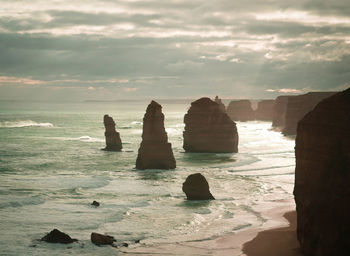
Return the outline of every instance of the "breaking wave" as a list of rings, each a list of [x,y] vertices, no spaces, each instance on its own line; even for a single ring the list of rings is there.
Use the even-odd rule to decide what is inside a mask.
[[[0,128],[13,128],[30,127],[53,127],[53,124],[51,123],[40,123],[30,120],[25,120],[23,121],[1,121],[0,124]]]

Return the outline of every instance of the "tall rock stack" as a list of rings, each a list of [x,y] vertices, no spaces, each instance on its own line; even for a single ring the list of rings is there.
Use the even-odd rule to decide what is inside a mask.
[[[226,108],[221,99],[217,96],[216,96],[214,101],[219,105],[221,110],[224,112],[226,112]]]
[[[273,107],[273,112],[272,127],[276,127],[275,128],[279,127],[282,129],[283,129],[285,122],[285,118],[288,100],[291,97],[295,97],[293,96],[278,96],[275,100]]]
[[[255,118],[255,113],[253,109],[252,110],[251,102],[248,100],[238,100],[236,101],[231,101],[228,107],[227,108],[227,112],[230,118],[234,121],[247,121],[254,120]]]
[[[185,130],[183,134],[184,140],[183,148],[184,148],[186,152],[198,152],[221,153],[238,152],[238,135],[236,125],[229,117],[226,113],[221,110],[219,105],[210,99],[208,98],[201,98],[191,103],[191,106],[186,115],[184,116]]]
[[[138,153],[136,164],[136,169],[172,169],[176,168],[176,164],[171,145],[171,143],[168,143],[168,139],[167,134],[164,127],[164,116],[161,105],[154,101],[152,101],[148,106],[145,114],[143,120],[143,128],[142,141]]]
[[[107,151],[121,151],[122,147],[122,143],[120,138],[120,134],[115,130],[115,123],[113,119],[113,118],[108,115],[104,115],[105,136],[106,145],[107,146],[103,149]]]
[[[287,107],[286,111],[285,124],[282,133],[285,135],[295,135],[298,122],[322,100],[335,94],[335,92],[311,92],[309,93],[288,98]]]
[[[295,182],[294,193],[297,210],[297,233],[304,255],[327,256],[341,256],[350,255],[350,220],[349,216],[350,208],[350,88],[347,90],[330,97],[321,102],[298,123],[295,152],[296,158]]]
[[[258,101],[258,106],[255,112],[255,118],[258,120],[271,121],[273,118],[273,112],[274,100],[263,100],[259,102]]]

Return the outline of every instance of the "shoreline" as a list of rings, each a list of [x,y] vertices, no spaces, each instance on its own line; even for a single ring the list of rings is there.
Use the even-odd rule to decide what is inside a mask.
[[[202,255],[233,256],[268,256],[272,255],[295,256],[301,256],[299,249],[299,244],[296,235],[296,214],[294,200],[278,200],[280,201],[267,202],[257,206],[253,209],[261,213],[262,217],[267,221],[260,227],[250,229],[246,229],[228,234],[223,235],[211,240],[197,241],[188,241],[176,243],[170,243],[147,245],[141,245],[138,247],[120,250],[121,253],[131,255]]]

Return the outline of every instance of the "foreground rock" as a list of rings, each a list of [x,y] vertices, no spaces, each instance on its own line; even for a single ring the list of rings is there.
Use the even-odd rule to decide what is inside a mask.
[[[91,204],[92,206],[99,207],[100,205],[100,203],[94,200]]]
[[[267,121],[271,121],[273,118],[273,112],[274,100],[263,100],[259,102],[258,101],[258,106],[255,112],[255,119],[260,120]]]
[[[164,127],[164,116],[161,109],[162,109],[161,105],[154,101],[152,101],[148,106],[145,115],[143,119],[143,128],[142,141],[138,153],[136,164],[136,169],[172,169],[176,168],[176,164],[171,145],[168,141],[167,134]]]
[[[350,255],[350,220],[349,215],[350,207],[350,95],[350,88],[345,91],[326,99],[321,102],[298,123],[296,142],[296,162],[294,194],[297,210],[297,233],[304,255],[327,256],[331,255],[341,256]]]
[[[91,234],[91,242],[96,245],[100,246],[101,245],[113,245],[114,242],[116,242],[116,238],[115,240],[114,237],[97,233],[93,232]]]
[[[272,127],[283,129],[285,123],[285,119],[287,107],[287,105],[289,97],[295,97],[293,96],[278,96],[275,100],[273,107],[273,112]]]
[[[78,241],[77,239],[73,239],[68,235],[56,229],[54,229],[48,234],[41,238],[40,240],[43,241],[50,243],[58,243],[67,244],[72,243]]]
[[[210,192],[209,187],[209,185],[207,181],[203,175],[199,173],[195,173],[197,174],[192,174],[187,177],[185,182],[183,184],[182,189],[183,191],[186,195],[188,200],[208,200],[215,199]]]
[[[104,115],[104,119],[105,133],[106,146],[104,150],[109,151],[121,151],[122,147],[122,143],[120,138],[120,134],[115,130],[115,123],[112,117],[108,116],[109,115]]]
[[[222,112],[226,112],[226,108],[221,99],[217,96],[216,96],[214,101],[219,105],[220,109]]]
[[[295,135],[298,122],[309,112],[322,100],[335,94],[335,92],[311,92],[306,94],[292,97],[288,97],[284,128],[283,127],[282,133],[285,135]]]
[[[227,114],[220,109],[220,106],[209,98],[202,98],[191,103],[191,106],[187,113],[184,117],[185,129],[183,133],[184,141],[183,147],[186,152],[198,152],[223,153],[238,152],[238,135],[236,125],[228,116]]]
[[[251,102],[248,100],[239,100],[235,101],[231,101],[227,108],[227,112],[230,118],[234,121],[247,121],[254,120],[255,118],[255,113],[253,109],[252,110]]]

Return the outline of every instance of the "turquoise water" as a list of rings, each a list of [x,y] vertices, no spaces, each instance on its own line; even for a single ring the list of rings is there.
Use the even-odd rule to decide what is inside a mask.
[[[189,106],[189,102],[178,102],[160,101],[165,115],[165,125],[177,163],[176,170],[135,170],[135,163],[142,132],[142,119],[149,101],[125,101],[121,102],[50,103],[16,102],[0,102],[0,226],[2,230],[0,240],[0,255],[116,255],[117,249],[110,247],[96,247],[89,242],[91,231],[113,235],[118,241],[131,243],[131,247],[140,245],[132,243],[136,240],[148,245],[163,243],[211,239],[229,232],[257,227],[266,221],[253,208],[261,203],[291,198],[294,179],[294,139],[283,137],[280,133],[270,130],[271,122],[255,122],[237,123],[240,140],[238,154],[206,154],[184,153],[182,147],[183,117]],[[182,190],[182,184],[188,175],[199,171],[207,178],[212,193],[217,200],[208,202],[188,202]],[[102,120],[105,113],[114,118],[123,143],[123,152],[106,152],[101,150],[104,146],[104,129]],[[36,242],[53,228],[58,228],[81,241],[70,246]],[[93,200],[99,201],[102,205],[96,209],[90,205]]]

